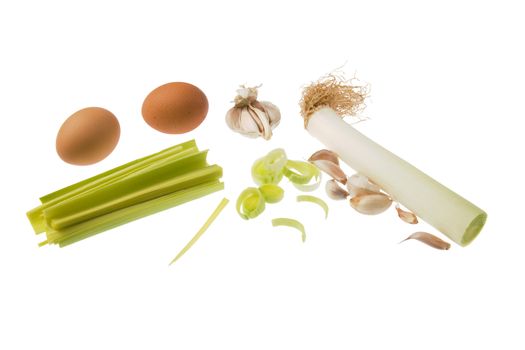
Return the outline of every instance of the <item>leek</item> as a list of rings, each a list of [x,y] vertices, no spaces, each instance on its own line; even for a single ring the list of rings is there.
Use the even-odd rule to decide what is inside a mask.
[[[484,225],[487,215],[484,211],[405,161],[368,138],[344,121],[336,111],[338,106],[336,102],[334,106],[319,106],[310,114],[303,105],[303,114],[307,131],[333,151],[347,164],[359,173],[364,175],[387,192],[392,198],[402,204],[418,216],[460,245],[465,246],[472,242],[479,233]],[[316,105],[314,103],[308,104],[305,100],[304,106]]]

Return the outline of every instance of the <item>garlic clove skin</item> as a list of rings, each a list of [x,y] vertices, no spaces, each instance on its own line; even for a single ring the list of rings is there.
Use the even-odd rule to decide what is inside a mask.
[[[392,203],[392,199],[386,195],[381,193],[374,193],[372,194],[367,194],[359,195],[350,199],[350,203],[353,208],[357,211],[363,214],[370,215],[374,215],[379,214],[385,211],[389,208]]]

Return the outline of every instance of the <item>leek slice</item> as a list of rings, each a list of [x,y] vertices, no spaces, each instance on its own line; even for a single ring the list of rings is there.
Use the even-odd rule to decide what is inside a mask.
[[[288,160],[283,168],[283,173],[292,183],[299,190],[308,192],[312,191],[318,188],[321,182],[321,173],[319,169],[311,163],[302,161]],[[311,179],[315,179],[313,183],[311,183]]]
[[[304,226],[298,221],[294,219],[288,218],[276,218],[272,220],[272,226],[274,227],[281,226],[285,226],[294,228],[300,231],[301,233],[302,241],[305,242],[306,238],[306,234]]]
[[[281,180],[283,176],[283,169],[285,166],[287,161],[287,157],[285,151],[279,148],[274,150],[270,152],[265,156],[256,160],[253,165],[251,170],[253,179],[255,183],[259,185],[268,184],[278,184]]]
[[[259,189],[253,187],[249,187],[242,192],[239,196],[236,203],[236,209],[239,215],[245,220],[252,219],[260,215],[264,211],[265,207],[265,200],[263,195]]]
[[[229,199],[223,198],[222,200],[205,223],[195,235],[185,246],[170,263],[169,266],[175,262],[187,252],[195,243],[206,231],[229,202]]]
[[[280,202],[284,196],[284,190],[280,187],[278,185],[272,184],[267,184],[260,186],[259,189],[263,196],[265,201],[272,204]]]
[[[297,201],[300,202],[309,202],[314,203],[320,206],[324,210],[325,214],[325,220],[328,216],[329,208],[326,202],[319,198],[314,196],[308,195],[301,195],[297,196]]]

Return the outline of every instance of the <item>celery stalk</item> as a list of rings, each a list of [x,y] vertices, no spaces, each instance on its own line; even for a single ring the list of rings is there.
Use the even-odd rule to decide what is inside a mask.
[[[29,211],[27,215],[36,233],[45,232],[47,239],[39,245],[56,244],[65,246],[101,232],[137,219],[206,195],[225,188],[219,179],[222,175],[222,168],[217,165],[209,165],[206,159],[208,151],[199,151],[194,141],[189,141],[154,154],[128,163],[41,197],[41,205]]]
[[[56,230],[50,229],[47,233],[47,244],[58,244],[61,248],[84,239],[110,229],[127,223],[193,200],[223,189],[225,185],[217,180],[197,185],[197,186],[176,192],[154,199],[112,212],[61,230]]]
[[[126,187],[127,182],[118,183],[122,186],[113,186],[100,192],[89,193],[85,196],[79,196],[44,210],[47,225],[54,229],[61,229],[93,218],[120,209],[168,194],[198,185],[221,177],[222,173],[222,169],[216,165],[212,165],[205,168],[194,170],[189,172],[158,183],[151,183],[136,189],[130,186]]]
[[[68,206],[72,211],[77,209],[69,204],[80,202],[84,207],[97,205],[88,198],[95,198],[99,201],[106,201],[110,198],[114,198],[121,194],[127,194],[133,189],[140,187],[146,187],[152,183],[156,183],[193,169],[202,168],[206,163],[206,159],[207,151],[197,152],[196,148],[182,151],[174,155],[168,155],[165,159],[161,159],[154,163],[123,175],[118,176],[114,173],[104,179],[100,179],[81,187],[76,188],[57,197],[28,212],[28,217],[32,223],[36,233],[43,232],[45,225],[43,221],[44,211],[51,209],[51,213],[47,214],[52,216],[54,211],[63,206]]]
[[[152,164],[170,155],[179,153],[192,148],[196,152],[198,151],[194,140],[191,140],[168,148],[156,153],[137,159],[94,176],[61,189],[53,192],[41,197],[40,200],[43,203],[47,202],[52,199],[63,196],[66,193],[70,192],[75,189],[79,188],[97,181],[98,180],[105,180],[113,176],[117,176],[134,170],[135,169]]]

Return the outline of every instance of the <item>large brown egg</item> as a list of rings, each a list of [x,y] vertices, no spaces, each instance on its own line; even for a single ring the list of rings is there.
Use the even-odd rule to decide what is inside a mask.
[[[173,134],[180,134],[188,132],[194,129],[200,125],[206,117],[208,110],[208,101],[205,94],[198,88],[191,84],[183,82],[172,82],[161,86],[153,90],[145,99],[142,108],[142,114],[145,121],[153,128],[164,133]]]
[[[95,163],[105,158],[113,151],[117,144],[120,136],[120,126],[116,117],[109,111],[105,109],[97,107],[89,107],[80,110],[71,115],[62,125],[58,133],[56,140],[56,150],[61,159],[68,163],[76,165],[87,165]]]

